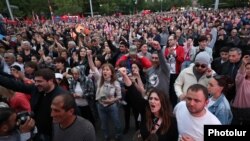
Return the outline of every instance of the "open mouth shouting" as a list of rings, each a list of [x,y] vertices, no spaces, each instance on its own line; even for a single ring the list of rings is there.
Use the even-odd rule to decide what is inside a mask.
[[[158,96],[154,91],[153,94],[152,92],[149,98],[149,104],[151,112],[156,114],[159,113],[161,106],[160,100]]]
[[[150,108],[151,112],[155,111],[156,106],[152,104],[150,104]]]

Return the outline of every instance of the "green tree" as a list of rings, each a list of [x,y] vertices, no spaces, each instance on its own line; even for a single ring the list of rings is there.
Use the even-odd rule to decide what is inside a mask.
[[[21,17],[28,16],[32,16],[32,12],[39,15],[43,14],[47,15],[49,12],[48,8],[48,4],[47,1],[41,0],[9,0],[10,5],[14,5],[18,7],[18,9],[12,9],[12,12],[15,17]],[[7,9],[6,2],[5,0],[2,0],[0,6],[0,11],[5,11],[9,14]]]
[[[54,15],[55,15],[70,14],[68,13],[72,14],[79,13],[82,11],[81,4],[79,0],[51,0],[53,3],[53,9]]]
[[[145,0],[137,0],[137,4],[135,4],[135,0],[92,0],[94,14],[107,15],[111,15],[117,12],[121,12],[125,14],[131,14],[142,11],[142,10],[147,9],[154,11],[168,11],[171,7],[176,6],[178,7],[191,5],[192,0],[164,0],[160,1],[156,0],[153,2],[149,0],[146,3]],[[14,17],[19,17],[32,16],[33,12],[39,15],[43,15],[50,18],[50,12],[48,4],[48,0],[9,0],[10,4],[18,7],[18,9],[12,9]],[[72,14],[86,14],[90,15],[90,9],[89,0],[50,0],[54,14],[55,15]],[[247,6],[248,0],[220,0],[220,3],[227,3],[226,6],[228,7]],[[9,13],[6,4],[5,0],[0,0],[0,13],[8,15]],[[198,0],[198,2],[201,6],[208,7],[213,7],[214,0]]]

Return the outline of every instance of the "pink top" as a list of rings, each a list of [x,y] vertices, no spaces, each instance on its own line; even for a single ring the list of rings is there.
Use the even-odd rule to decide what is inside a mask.
[[[239,70],[236,76],[236,82],[235,80],[236,86],[236,95],[233,103],[232,106],[238,108],[250,108],[250,80],[247,80],[246,77],[246,73],[241,73]]]

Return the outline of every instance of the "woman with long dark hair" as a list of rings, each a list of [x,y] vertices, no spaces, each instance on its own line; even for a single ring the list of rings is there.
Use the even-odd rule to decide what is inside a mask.
[[[127,74],[126,69],[127,68],[120,68],[119,70],[121,74],[123,77],[124,82],[128,90],[127,95],[131,101],[131,105],[139,111],[140,111],[141,117],[141,121],[139,133],[137,134],[135,138],[145,140],[150,140],[167,141],[165,140],[177,141],[178,139],[177,121],[172,112],[171,104],[169,100],[164,93],[159,90],[155,88],[152,88],[148,93],[148,98],[144,99]]]

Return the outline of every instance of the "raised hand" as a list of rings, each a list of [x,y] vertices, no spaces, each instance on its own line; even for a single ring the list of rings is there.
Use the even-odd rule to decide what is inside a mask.
[[[209,77],[211,77],[213,72],[211,68],[207,68],[206,72],[206,76]]]
[[[150,41],[149,44],[156,50],[161,50],[161,49],[160,45],[158,41]]]
[[[88,56],[92,56],[92,50],[88,49],[87,50],[87,54]]]
[[[35,123],[34,119],[33,119],[29,117],[28,118],[25,122],[24,124],[20,125],[19,129],[21,133],[25,133],[29,132],[35,127]]]
[[[118,69],[119,73],[123,76],[125,76],[127,73],[127,69],[124,67],[122,67]]]

